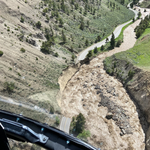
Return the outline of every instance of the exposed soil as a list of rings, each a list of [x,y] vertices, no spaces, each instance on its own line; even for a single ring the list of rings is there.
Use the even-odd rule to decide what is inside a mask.
[[[86,120],[86,128],[91,131],[91,136],[88,140],[91,144],[102,149],[131,149],[140,150],[145,149],[145,135],[142,127],[140,123],[139,116],[141,120],[142,118],[140,111],[135,105],[126,92],[122,84],[115,78],[110,76],[105,72],[103,64],[103,60],[107,57],[119,52],[124,51],[128,49],[133,47],[136,41],[134,29],[139,23],[140,19],[133,24],[128,27],[124,32],[124,41],[120,47],[105,53],[101,54],[97,57],[92,60],[89,65],[82,65],[79,70],[70,80],[66,86],[65,90],[63,91],[61,108],[64,115],[68,117],[72,117],[77,114],[81,112],[85,116]]]

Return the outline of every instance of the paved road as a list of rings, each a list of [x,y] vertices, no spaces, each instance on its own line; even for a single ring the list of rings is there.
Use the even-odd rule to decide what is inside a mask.
[[[21,103],[20,103],[10,98],[2,96],[0,96],[0,101],[7,103],[14,104],[14,105],[21,106],[28,109],[35,110],[39,112],[43,113],[47,115],[51,118],[53,117],[53,115],[46,111],[46,110],[39,107],[35,105],[31,105],[27,104],[29,105]],[[60,131],[61,130],[69,134],[70,125],[71,121],[71,119],[66,117],[63,117],[61,121],[60,127]]]
[[[81,60],[85,59],[85,58],[89,51],[94,49],[96,47],[101,47],[101,46],[106,44],[106,39],[104,39],[104,40],[93,45],[87,48],[80,53],[77,59],[77,62]],[[118,37],[123,27],[133,21],[131,20],[127,22],[116,27],[116,28],[113,33],[114,33],[116,39]],[[137,18],[138,14],[138,12],[137,11],[130,8],[128,9],[132,10],[135,14],[135,20]],[[108,36],[109,42],[111,38],[111,36],[112,35]],[[130,2],[128,5],[129,8],[130,4]]]
[[[61,121],[60,127],[60,131],[61,130],[69,134],[70,124],[71,123],[71,119],[66,117],[63,117]]]

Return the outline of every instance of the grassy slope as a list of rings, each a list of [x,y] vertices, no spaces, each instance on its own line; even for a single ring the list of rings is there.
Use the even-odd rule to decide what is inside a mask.
[[[62,18],[64,23],[62,27],[59,26],[59,23],[56,23],[57,16],[50,19],[50,24],[54,30],[55,33],[57,33],[57,37],[54,39],[59,43],[62,41],[61,36],[61,31],[64,30],[64,32],[67,38],[67,43],[63,46],[66,47],[71,48],[71,45],[76,52],[83,50],[86,47],[85,42],[87,40],[89,41],[89,45],[91,45],[91,43],[94,43],[98,35],[100,35],[102,39],[103,38],[111,34],[111,33],[117,25],[127,21],[132,18],[133,18],[134,15],[132,11],[128,11],[127,8],[126,8],[119,3],[113,0],[109,1],[115,4],[115,5],[114,9],[109,3],[108,5],[107,0],[103,0],[100,8],[99,10],[96,2],[95,0],[93,4],[90,0],[87,4],[96,10],[94,16],[88,9],[87,15],[84,15],[85,2],[76,0],[75,3],[79,5],[79,9],[71,9],[71,5],[74,8],[75,5],[71,4],[68,0],[65,0],[65,4],[68,6],[69,14],[65,13],[61,9],[57,8],[58,12],[60,18]],[[79,29],[81,23],[80,18],[83,17],[84,22],[85,26],[83,30]],[[49,11],[45,14],[51,16],[52,10],[53,12],[53,7],[51,7]],[[40,11],[43,11],[43,9],[48,8],[48,3],[47,5],[41,8],[40,7]],[[58,5],[59,7],[59,2],[55,2],[56,6]],[[89,21],[89,27],[87,27],[87,21]],[[82,8],[82,13],[80,13],[80,8]],[[80,44],[81,48],[78,48]]]
[[[137,41],[134,47],[131,49],[124,52],[119,53],[115,54],[115,56],[117,59],[121,59],[126,60],[130,62],[136,66],[143,69],[150,70],[150,48],[149,50],[150,44],[150,28],[147,28],[140,38]],[[106,58],[106,62],[109,63],[111,63],[112,57],[108,57],[110,58]]]
[[[140,5],[140,7],[147,8],[149,8],[150,6],[150,1],[146,0],[148,1],[143,1]]]
[[[95,57],[101,53],[103,53],[105,51],[111,50],[109,49],[110,45],[110,42],[107,42],[104,46],[104,50],[101,50],[101,47],[97,48],[97,50],[98,50],[96,54],[95,55],[94,50],[92,50],[92,54],[91,58],[94,57]],[[115,40],[116,44],[118,40],[121,40],[123,43],[123,32],[127,27],[133,23],[132,21],[131,23],[130,23],[123,27],[119,35]]]

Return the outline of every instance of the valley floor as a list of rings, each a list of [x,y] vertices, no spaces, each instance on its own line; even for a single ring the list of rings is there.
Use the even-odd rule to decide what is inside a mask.
[[[136,41],[134,29],[139,23],[140,19],[133,24],[126,28],[124,32],[124,41],[120,47],[105,53],[101,54],[97,57],[92,60],[89,65],[82,65],[79,70],[71,79],[68,83],[63,93],[61,106],[63,114],[68,117],[72,117],[80,113],[84,114],[86,121],[86,127],[91,133],[91,138],[88,139],[89,143],[93,145],[102,149],[130,149],[141,150],[146,148],[144,143],[145,139],[145,135],[143,129],[147,128],[146,123],[143,122],[143,126],[140,125],[139,117],[143,119],[139,111],[124,89],[122,84],[115,78],[110,76],[105,72],[103,64],[103,60],[107,57],[119,52],[127,50],[133,47]],[[108,120],[107,121],[106,117],[108,113],[112,113],[113,115],[112,119]]]

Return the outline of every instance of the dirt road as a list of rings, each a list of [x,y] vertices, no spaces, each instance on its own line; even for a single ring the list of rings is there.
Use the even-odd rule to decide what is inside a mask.
[[[87,125],[86,127],[91,133],[91,138],[88,140],[91,144],[102,149],[107,149],[107,150],[111,149],[116,150],[118,149],[123,150],[127,149],[138,150],[144,150],[145,148],[144,139],[145,141],[145,136],[143,130],[139,121],[138,114],[140,118],[141,116],[137,113],[139,112],[134,104],[128,95],[120,82],[107,74],[106,73],[103,66],[103,60],[107,57],[119,52],[124,51],[128,49],[133,47],[136,41],[134,29],[139,23],[140,19],[133,24],[126,28],[124,32],[124,43],[120,47],[105,53],[101,54],[96,58],[91,61],[89,65],[82,65],[79,70],[72,78],[68,83],[63,93],[62,98],[62,103],[61,107],[62,109],[62,113],[66,116],[71,118],[72,116],[76,115],[81,112],[85,116]],[[106,119],[109,113],[112,118],[110,119]]]

